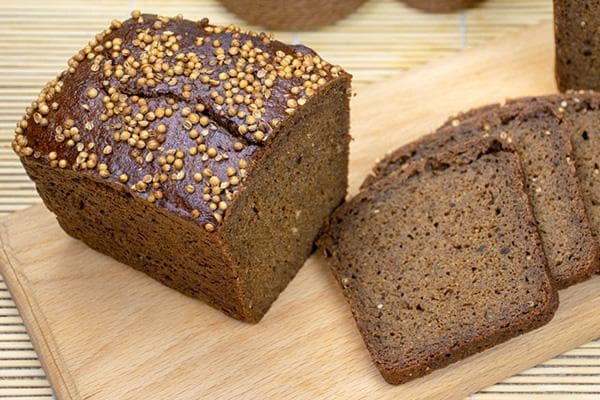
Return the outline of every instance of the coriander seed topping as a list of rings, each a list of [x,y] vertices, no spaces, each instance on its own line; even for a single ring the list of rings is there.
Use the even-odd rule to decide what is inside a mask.
[[[92,87],[90,88],[88,88],[86,92],[87,96],[88,97],[92,99],[96,98],[98,95],[98,90]]]
[[[215,229],[214,225],[210,223],[206,223],[204,226],[206,230],[206,231],[211,232],[213,232]]]
[[[329,81],[343,73],[341,69],[302,49],[289,49],[271,44],[271,38],[262,33],[246,32],[235,26],[214,26],[203,20],[198,22],[199,31],[186,38],[189,32],[172,22],[183,20],[181,16],[171,18],[144,14],[134,9],[131,22],[113,20],[109,27],[69,60],[66,71],[47,84],[16,127],[13,148],[19,156],[46,160],[50,167],[95,171],[101,178],[119,181],[135,194],[158,207],[165,207],[174,197],[172,189],[198,195],[189,197],[193,203],[188,211],[194,220],[210,209],[199,223],[210,233],[221,223],[243,180],[250,173],[248,169],[256,147],[261,146],[276,134],[275,130],[284,119],[296,112]],[[81,79],[82,75],[91,77],[79,83],[84,94],[77,99],[80,103],[72,113],[67,109],[60,94],[67,79]],[[42,151],[34,145],[33,130],[51,126],[49,147]],[[186,169],[193,179],[186,178]]]

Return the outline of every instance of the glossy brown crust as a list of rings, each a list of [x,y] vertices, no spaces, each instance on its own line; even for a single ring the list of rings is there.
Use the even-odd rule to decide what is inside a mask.
[[[451,119],[436,132],[396,150],[387,156],[375,166],[374,171],[363,183],[363,187],[369,186],[381,178],[402,167],[408,161],[457,144],[476,136],[490,135],[505,140],[513,140],[510,127],[528,123],[537,126],[538,136],[514,138],[522,158],[528,165],[524,167],[528,181],[528,190],[538,222],[552,274],[558,288],[564,288],[586,279],[598,268],[598,245],[593,237],[574,163],[574,152],[572,148],[569,129],[563,125],[563,111],[558,104],[543,98],[526,98],[514,100],[505,105],[491,105],[475,109]],[[535,154],[545,151],[552,153],[553,165],[544,166],[544,154]],[[536,181],[537,175],[544,170],[548,178]],[[551,132],[544,137],[541,132]],[[529,166],[531,162],[538,165]]]
[[[262,33],[244,32],[236,27],[216,27],[203,20],[195,22],[179,18],[167,18],[144,14],[121,23],[115,23],[69,62],[70,68],[47,86],[19,124],[13,146],[18,155],[56,168],[63,159],[65,167],[98,176],[103,164],[110,175],[103,178],[110,183],[129,187],[132,193],[174,213],[203,225],[209,224],[217,228],[226,215],[226,210],[211,210],[211,202],[230,204],[239,186],[261,157],[262,151],[300,108],[310,106],[311,99],[324,86],[337,79],[349,80],[349,75],[321,59],[305,46],[288,46]],[[176,38],[177,49],[162,48],[162,65],[148,64],[157,67],[150,85],[142,67],[136,69],[131,66],[156,56],[145,47],[144,39],[154,46],[162,40],[152,40],[165,35]],[[129,130],[128,136],[135,136],[141,128],[151,136],[140,143],[141,149],[123,140],[115,141],[113,135]],[[181,158],[184,166],[179,170],[172,167],[165,172],[160,158]],[[197,118],[207,117],[207,122],[202,121],[189,124],[190,117],[183,114],[187,106]],[[65,131],[77,129],[77,139],[70,147]],[[159,118],[155,110],[171,108],[172,115]],[[242,96],[242,103],[227,104],[228,97]],[[225,85],[235,80],[233,73],[237,75],[238,86],[228,90]],[[205,153],[189,154],[190,147],[205,148]],[[244,80],[257,90],[248,92],[241,87]],[[124,65],[125,77],[118,78],[117,65]],[[172,74],[179,60],[185,72]],[[154,150],[148,150],[153,139],[158,140],[160,146]],[[141,115],[144,125],[130,123]],[[98,94],[91,99],[87,90],[95,90]],[[201,173],[201,183],[194,179],[195,173]],[[167,128],[163,134],[158,133],[160,124]],[[191,138],[190,131],[197,130],[197,138]],[[107,111],[106,102],[111,103],[112,114]],[[124,173],[127,177],[126,183],[119,179]],[[152,118],[146,118],[148,110],[153,112]],[[259,141],[255,136],[258,130],[262,136]],[[116,39],[121,44],[116,52]],[[238,78],[243,71],[246,78]],[[111,154],[104,154],[107,146]],[[212,148],[215,155],[207,153]]]
[[[474,6],[477,3],[483,0],[401,0],[406,4],[410,6],[427,12],[438,13],[450,12]]]
[[[409,162],[403,168],[362,189],[359,194],[336,210],[324,234],[318,242],[328,258],[334,275],[342,288],[372,359],[388,383],[400,384],[417,378],[545,324],[551,319],[558,305],[558,296],[552,285],[533,216],[525,190],[523,177],[518,157],[509,146],[494,140],[476,140],[424,159]],[[498,227],[524,239],[515,245],[529,256],[526,260],[506,266],[499,257],[493,259],[495,263],[478,265],[479,257],[467,258],[473,265],[456,264],[444,248],[444,242],[437,243],[433,235],[429,236],[428,249],[414,248],[420,257],[429,257],[426,253],[442,253],[448,269],[448,275],[468,270],[474,265],[492,270],[500,265],[514,269],[515,276],[525,272],[529,277],[518,295],[508,295],[512,310],[498,313],[498,320],[473,320],[468,317],[471,307],[466,310],[444,309],[435,321],[441,326],[435,334],[411,334],[413,330],[425,332],[430,327],[420,325],[428,311],[427,305],[414,317],[414,328],[402,309],[410,305],[410,299],[402,293],[415,293],[416,299],[434,299],[440,285],[451,292],[460,292],[460,287],[444,285],[443,278],[434,278],[436,270],[429,265],[418,265],[412,268],[415,276],[404,274],[396,277],[397,272],[412,267],[403,260],[412,250],[406,246],[387,250],[398,265],[388,265],[378,254],[382,249],[366,248],[356,226],[364,219],[372,220],[373,210],[396,209],[391,218],[398,218],[404,208],[393,202],[404,197],[401,190],[420,175],[452,173],[454,167],[474,164],[483,158],[490,168],[494,168],[493,158],[502,165],[499,171],[508,187],[492,188],[508,202],[498,206],[511,209],[511,216],[503,217],[512,221],[508,227],[498,219]],[[374,237],[388,238],[392,247],[402,240],[404,230],[416,236],[420,231],[404,225],[399,221],[380,236],[376,228],[370,234]],[[494,299],[483,296],[471,298],[464,294],[463,302],[471,303],[475,309],[494,310]],[[386,305],[373,306],[379,301],[380,291],[385,291],[383,303],[394,302],[400,291],[403,307],[396,306],[384,313]],[[456,321],[443,319],[452,317],[455,313],[465,320],[461,333],[448,334]],[[505,277],[496,277],[493,287],[501,292],[507,288],[514,288],[513,283],[504,281]],[[430,226],[438,217],[431,213],[422,223]],[[356,255],[370,251],[370,263]],[[472,283],[460,280],[468,291],[472,289]],[[477,243],[473,236],[464,252]],[[504,236],[500,234],[496,245],[500,246]],[[396,334],[385,340],[389,330]],[[532,308],[523,308],[525,304],[537,304]],[[460,193],[464,195],[471,188],[465,187]],[[423,203],[431,202],[431,198],[422,198]],[[413,353],[414,348],[427,349]],[[418,184],[427,185],[425,179]],[[476,168],[484,168],[480,162]],[[461,258],[459,250],[455,255]],[[411,262],[418,263],[418,257]],[[393,313],[388,318],[385,313]]]
[[[555,60],[555,75],[558,87],[562,92],[571,89],[600,89],[600,41],[598,37],[598,30],[600,26],[600,0],[554,0]]]
[[[331,24],[349,15],[362,5],[366,0],[327,1],[319,0],[219,0],[227,9],[249,23],[275,30],[303,30],[310,29]]]

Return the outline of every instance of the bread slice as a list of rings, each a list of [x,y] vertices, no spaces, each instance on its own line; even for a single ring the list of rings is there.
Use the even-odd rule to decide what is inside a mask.
[[[563,94],[526,99],[530,102],[549,102],[564,121],[565,126],[569,126],[571,142],[582,195],[584,200],[585,207],[592,233],[597,243],[600,243],[600,108],[600,94],[592,91],[578,91]],[[596,272],[600,274],[600,268],[596,268]]]
[[[340,284],[371,356],[383,376],[389,383],[398,384],[418,377],[542,325],[550,320],[557,306],[557,296],[547,272],[545,257],[525,189],[523,176],[517,154],[497,141],[478,141],[451,151],[407,163],[405,167],[365,188],[350,201],[337,209],[319,243],[331,263],[333,273]]]
[[[563,116],[552,102],[523,99],[503,106],[493,105],[471,111],[450,121],[436,132],[393,152],[376,165],[373,175],[364,182],[363,186],[369,185],[403,166],[409,160],[417,159],[477,137],[494,137],[514,144],[523,162],[528,194],[532,205],[553,279],[559,288],[564,288],[589,277],[598,264],[598,246],[593,237],[587,217],[574,163],[574,156],[570,140],[571,129],[569,124],[563,124]]]
[[[511,107],[522,107],[526,104],[542,104],[554,110],[555,115],[559,117],[568,132],[571,141],[579,184],[592,234],[598,244],[600,241],[600,186],[598,182],[600,175],[600,93],[592,91],[571,91],[564,94],[523,98],[511,100],[506,104]],[[477,110],[471,110],[447,121],[446,125],[457,124],[471,119],[477,116]],[[503,107],[499,104],[487,106],[487,112]],[[600,263],[596,264],[596,273],[600,273]]]

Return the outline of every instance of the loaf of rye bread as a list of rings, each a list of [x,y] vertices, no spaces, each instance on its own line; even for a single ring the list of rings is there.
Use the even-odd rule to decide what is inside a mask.
[[[234,26],[213,26],[207,20],[193,21],[132,12],[132,18],[124,22],[115,21],[69,61],[67,69],[46,86],[17,125],[13,146],[45,203],[67,233],[103,253],[144,272],[168,286],[204,301],[233,317],[254,323],[260,319],[312,252],[315,237],[331,211],[342,202],[346,194],[349,134],[349,92],[351,76],[305,47],[285,45],[262,33],[245,32]]]
[[[522,159],[528,191],[553,279],[560,289],[588,278],[598,264],[598,245],[594,239],[586,213],[574,161],[574,156],[570,139],[571,130],[553,104],[549,102],[536,102],[525,99],[502,106],[492,105],[473,110],[450,121],[434,133],[394,151],[377,164],[372,175],[363,184],[368,185],[402,167],[407,161],[420,158],[476,137],[493,137],[514,144]]]
[[[518,155],[498,140],[477,139],[471,142],[416,159],[361,190],[359,194],[336,210],[319,242],[330,262],[334,275],[340,284],[371,356],[384,378],[390,383],[399,384],[418,377],[544,324],[551,318],[557,306],[557,295],[548,273],[545,257],[527,195]]]
[[[558,88],[562,91],[569,89],[600,89],[600,40],[598,33],[600,26],[600,2],[596,1],[576,0],[554,0],[555,55],[555,71]]]
[[[227,9],[249,23],[275,30],[302,30],[311,29],[331,24],[349,15],[367,0],[324,1],[320,0],[219,0]]]
[[[450,12],[470,7],[483,0],[401,0],[406,4],[410,6],[427,12],[438,13]]]

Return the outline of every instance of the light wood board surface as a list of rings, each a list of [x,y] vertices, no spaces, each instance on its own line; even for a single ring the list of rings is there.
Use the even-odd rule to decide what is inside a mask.
[[[0,268],[29,328],[43,364],[61,399],[266,398],[349,398],[460,399],[481,389],[476,399],[540,398],[598,399],[597,393],[577,389],[597,381],[598,368],[590,365],[578,384],[556,382],[555,392],[523,392],[518,382],[542,380],[544,373],[513,377],[495,389],[484,388],[600,336],[600,276],[561,293],[561,305],[554,320],[546,326],[414,382],[396,387],[386,384],[372,365],[344,301],[320,256],[313,256],[260,324],[254,326],[237,322],[199,302],[183,296],[65,236],[50,213],[40,205],[0,220]],[[376,159],[388,150],[430,131],[455,112],[504,98],[555,91],[552,75],[552,38],[550,24],[544,24],[495,43],[410,72],[381,84],[359,88],[353,102],[351,167],[350,182],[353,193]],[[594,342],[563,356],[577,358],[579,354],[600,353],[600,343]],[[567,370],[575,365],[554,361],[547,368]]]

